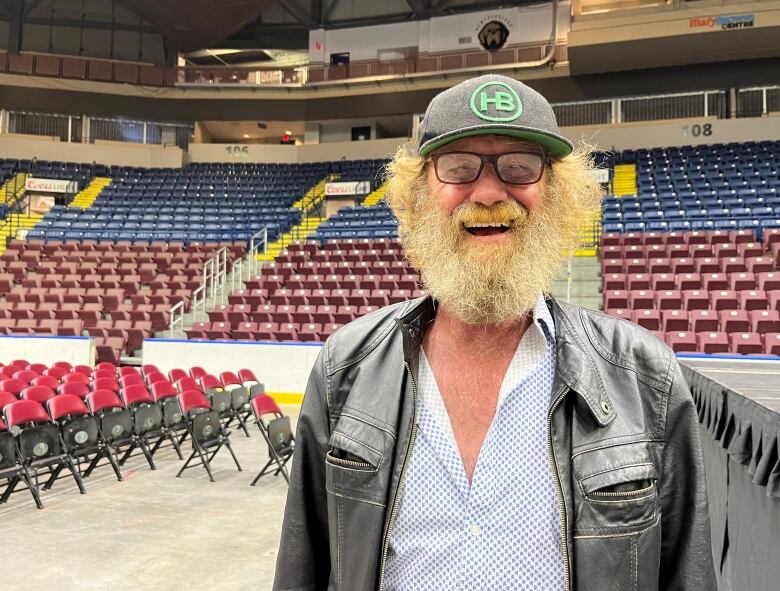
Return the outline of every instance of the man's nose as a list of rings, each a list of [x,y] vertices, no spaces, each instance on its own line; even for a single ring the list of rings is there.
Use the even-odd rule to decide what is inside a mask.
[[[509,196],[504,183],[499,179],[493,164],[488,162],[483,168],[480,175],[474,183],[469,199],[472,202],[479,203],[488,207],[500,202],[507,200]]]

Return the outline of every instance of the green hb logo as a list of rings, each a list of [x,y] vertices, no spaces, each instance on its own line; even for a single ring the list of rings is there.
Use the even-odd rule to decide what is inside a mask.
[[[471,95],[470,106],[473,113],[478,117],[487,121],[504,122],[515,121],[522,113],[522,104],[520,98],[513,88],[502,82],[488,82],[479,86]]]

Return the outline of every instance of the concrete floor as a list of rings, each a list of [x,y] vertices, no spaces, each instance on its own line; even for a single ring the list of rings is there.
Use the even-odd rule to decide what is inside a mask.
[[[283,477],[264,476],[254,488],[250,483],[267,459],[267,448],[256,426],[251,424],[249,439],[239,430],[233,430],[230,440],[244,472],[238,472],[227,449],[223,448],[212,463],[216,483],[210,483],[203,467],[187,469],[180,478],[174,477],[182,465],[172,448],[162,449],[154,456],[158,469],[152,472],[142,456],[130,458],[123,468],[124,482],[117,481],[109,465],[96,470],[85,482],[87,495],[80,495],[72,478],[58,480],[51,491],[42,491],[44,510],[37,510],[28,491],[14,492],[6,505],[0,505],[0,537],[4,544],[0,589],[7,591],[36,589],[136,591],[181,589],[270,591],[271,587],[287,488]],[[284,407],[296,423],[298,407]],[[185,443],[182,452],[192,449]]]

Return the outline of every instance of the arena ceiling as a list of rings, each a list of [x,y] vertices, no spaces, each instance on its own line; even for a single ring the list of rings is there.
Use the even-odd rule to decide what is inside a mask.
[[[364,26],[429,18],[443,15],[514,6],[532,1],[453,0],[308,0],[176,0],[115,0],[124,7],[156,26],[179,51],[188,52],[203,49],[308,49],[308,30]]]

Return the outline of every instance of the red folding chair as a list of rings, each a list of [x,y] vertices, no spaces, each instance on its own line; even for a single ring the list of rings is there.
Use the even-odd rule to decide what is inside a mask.
[[[174,435],[172,441],[181,459],[180,445],[186,438],[188,433],[181,410],[179,406],[177,398],[179,393],[173,385],[166,380],[165,382],[156,382],[151,385],[151,392],[152,396],[162,410],[164,426]],[[180,434],[178,441],[175,437]]]
[[[86,494],[81,477],[69,455],[65,452],[57,425],[53,423],[41,404],[31,400],[19,400],[6,405],[3,411],[5,424],[10,432],[14,434],[15,456],[19,469],[0,498],[0,503],[6,502],[20,481],[24,481],[33,497],[38,509],[43,508],[38,485],[38,478],[41,473],[49,474],[49,478],[43,487],[47,489],[51,487],[61,469],[66,468],[70,471],[81,493]]]
[[[82,399],[74,395],[64,394],[55,397],[47,401],[46,405],[50,416],[59,427],[62,440],[68,455],[76,461],[76,465],[83,478],[88,477],[97,466],[101,459],[106,458],[119,481],[123,480],[121,472],[113,457],[101,440],[96,417],[90,414],[89,410]],[[88,462],[87,469],[82,472],[81,467],[82,460]]]
[[[91,388],[87,384],[80,382],[68,382],[60,385],[58,391],[60,395],[66,394],[75,395],[84,400],[89,393]]]
[[[62,382],[65,383],[80,382],[78,383],[89,384],[90,382],[90,377],[83,373],[79,372],[71,372],[62,376]]]
[[[0,380],[0,391],[4,391],[9,392],[17,396],[19,396],[24,389],[28,387],[27,383],[21,380],[13,378],[7,378],[9,379]]]
[[[186,390],[192,390],[203,391],[198,381],[188,376],[185,376],[174,382],[173,382],[180,393]]]
[[[175,383],[182,378],[189,377],[188,373],[182,369],[177,368],[169,370],[168,374],[169,378],[172,383]]]
[[[181,459],[183,459],[179,449],[178,443],[172,433],[165,427],[162,409],[156,402],[147,389],[141,385],[132,385],[123,389],[120,393],[124,406],[132,412],[133,418],[133,427],[140,447],[148,452],[147,459],[152,460],[152,469],[156,469],[153,463],[153,456],[165,440],[169,440]]]
[[[55,397],[56,395],[55,391],[45,386],[30,386],[21,391],[20,398],[27,400],[33,400],[43,405],[51,398]]]
[[[250,369],[240,369],[238,373],[239,379],[243,386],[249,389],[250,398],[260,394],[265,394],[265,387],[263,382],[262,384]]]
[[[89,393],[86,398],[87,404],[93,415],[97,418],[100,436],[109,453],[115,454],[114,458],[120,466],[129,458],[133,450],[140,448],[151,469],[156,469],[154,463],[145,446],[141,445],[134,431],[133,424],[133,416],[131,410],[125,408],[117,393],[108,390],[98,390]],[[125,453],[122,459],[118,459],[120,451]]]
[[[289,485],[289,476],[286,466],[287,462],[292,458],[294,452],[295,440],[291,430],[290,417],[283,414],[281,410],[273,399],[266,395],[258,395],[251,399],[251,405],[255,418],[256,423],[267,444],[269,455],[269,460],[251,483],[253,487],[261,477],[274,471],[274,475],[281,473]]]
[[[204,368],[197,366],[190,368],[189,372],[189,376],[196,380],[200,378],[208,373]]]
[[[197,390],[184,390],[178,397],[178,402],[193,444],[193,451],[177,474],[177,478],[189,467],[191,462],[197,456],[199,460],[198,464],[203,465],[211,482],[215,482],[211,468],[211,462],[220,449],[224,446],[228,449],[239,471],[242,469],[230,445],[229,436],[220,419],[218,412],[212,409],[204,394]]]
[[[23,381],[28,385],[36,378],[40,375],[36,372],[25,369],[18,371],[13,374],[13,379],[17,379]]]

